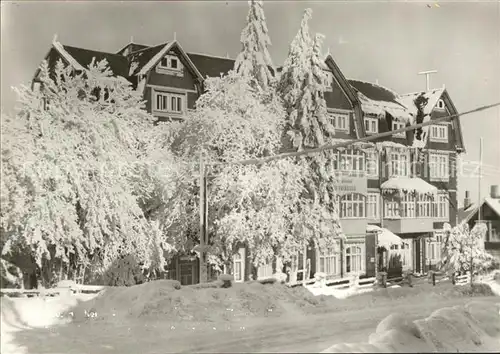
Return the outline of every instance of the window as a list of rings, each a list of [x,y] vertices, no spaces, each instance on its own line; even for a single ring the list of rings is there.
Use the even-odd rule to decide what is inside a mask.
[[[363,175],[365,170],[365,157],[363,152],[358,150],[349,149],[344,151],[340,153],[340,170],[344,172],[349,172],[355,175]]]
[[[167,55],[161,59],[159,66],[159,68],[164,69],[177,71],[181,69],[181,67],[179,61],[177,57],[172,55]]]
[[[155,110],[161,112],[175,113],[182,114],[184,110],[184,103],[185,95],[179,94],[170,93],[162,92],[155,92]]]
[[[393,121],[392,124],[392,131],[393,131],[404,128],[406,123],[402,122]],[[393,134],[393,136],[398,137],[406,137],[406,133],[404,132],[399,132],[401,133],[397,133]]]
[[[435,205],[434,217],[439,218],[437,219],[448,220],[449,218],[449,204],[448,193],[444,192],[439,192],[437,198]]]
[[[429,157],[429,162],[430,176],[431,180],[449,180],[449,158],[447,154],[435,154],[431,153]]]
[[[349,113],[331,112],[329,114],[332,124],[336,130],[347,131],[349,131]]]
[[[342,197],[341,202],[341,218],[365,218],[365,199],[364,195],[351,193],[352,194],[347,194]]]
[[[258,267],[257,275],[257,279],[264,279],[271,278],[273,274],[273,266],[272,262],[270,262],[266,264]]]
[[[441,99],[439,99],[437,103],[436,109],[437,108],[443,110],[445,109],[445,104],[443,100]]]
[[[432,141],[441,142],[447,142],[448,140],[448,127],[449,126],[441,124],[443,125],[432,125],[430,128],[430,138]]]
[[[378,133],[378,119],[376,118],[371,118],[365,117],[364,120],[365,125],[365,129],[366,133],[370,134],[374,134]]]
[[[418,217],[432,217],[432,211],[431,204],[432,206],[432,201],[429,195],[420,194],[418,197],[417,206],[418,204]]]
[[[409,193],[407,193],[402,196],[401,201],[401,217],[406,218],[414,218],[416,215],[416,201],[414,195]]]
[[[366,208],[367,210],[367,218],[374,219],[379,219],[380,215],[379,211],[380,199],[380,194],[376,192],[369,192],[367,198]]]
[[[335,275],[340,274],[340,260],[339,255],[333,248],[329,248],[326,253],[320,253],[318,258],[319,266],[318,268],[320,272],[324,273],[328,275]]]
[[[376,151],[372,150],[366,153],[366,171],[368,176],[373,177],[379,177],[379,155]]]
[[[398,202],[393,200],[384,200],[384,214],[385,218],[399,218],[400,216],[400,207]]]
[[[345,257],[346,273],[359,273],[363,271],[363,265],[362,248],[358,246],[351,246],[346,248]]]
[[[241,247],[238,251],[233,257],[233,272],[234,280],[237,282],[242,282],[244,281],[245,263],[244,264],[245,258],[245,248]]]
[[[331,71],[325,70],[326,78],[325,85],[325,91],[333,91],[332,84],[333,86],[333,74]]]
[[[441,259],[442,255],[442,251],[443,241],[442,237],[438,237],[434,236],[426,241],[426,253],[427,263],[435,264],[439,262]]]
[[[405,177],[409,175],[409,154],[405,152],[403,153],[392,151],[390,154],[389,177],[398,176],[403,176]]]

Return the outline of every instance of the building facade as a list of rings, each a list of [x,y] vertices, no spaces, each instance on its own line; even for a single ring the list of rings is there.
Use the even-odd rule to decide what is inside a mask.
[[[341,224],[345,238],[336,249],[322,254],[313,243],[297,255],[293,263],[282,267],[278,261],[256,270],[248,260],[249,250],[242,244],[234,258],[233,270],[236,281],[268,277],[278,270],[286,271],[294,282],[313,277],[319,271],[331,278],[341,278],[355,274],[372,276],[396,255],[402,268],[423,273],[438,262],[443,223],[455,224],[457,209],[457,193],[456,158],[464,149],[459,120],[448,123],[438,123],[418,134],[413,132],[399,133],[364,145],[336,151],[337,190]],[[148,46],[131,43],[115,53],[100,52],[63,45],[54,41],[45,58],[52,68],[59,59],[79,70],[84,70],[92,61],[106,59],[112,72],[129,80],[135,88],[143,93],[147,111],[162,121],[183,119],[190,109],[194,109],[197,98],[203,93],[205,77],[219,76],[234,68],[234,59],[194,53],[186,53],[178,42],[174,41],[155,46]],[[415,94],[399,95],[376,84],[346,79],[330,54],[325,59],[324,69],[328,74],[329,81],[324,94],[329,116],[336,130],[335,135],[339,142],[353,140],[375,134],[392,131],[415,123],[416,110],[415,99],[425,97],[425,119],[434,119],[457,112],[445,88]],[[183,285],[199,282],[199,261],[194,253],[176,256],[166,270],[168,278],[180,280]],[[371,224],[388,229],[403,240],[400,244],[390,245],[391,250],[380,251],[377,233],[367,232]],[[414,140],[425,137],[424,145],[416,150]],[[34,89],[40,86],[38,70],[33,79]]]
[[[490,188],[490,195],[483,199],[479,207],[477,203],[471,203],[468,190],[467,190],[463,208],[460,208],[459,213],[459,222],[466,222],[471,229],[478,223],[482,223],[487,226],[487,230],[484,241],[484,247],[487,252],[496,258],[500,264],[500,189],[498,185],[492,185]]]

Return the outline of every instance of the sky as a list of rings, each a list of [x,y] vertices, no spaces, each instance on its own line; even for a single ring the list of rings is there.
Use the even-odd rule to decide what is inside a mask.
[[[422,70],[439,70],[431,78],[431,89],[445,85],[459,113],[483,105],[500,102],[500,2],[412,1],[305,1],[264,1],[264,8],[272,45],[270,52],[275,64],[281,66],[287,54],[289,45],[298,30],[303,12],[307,7],[313,10],[310,26],[311,32],[325,34],[323,52],[329,51],[347,78],[376,82],[399,93],[415,92],[425,89],[425,77],[416,74]],[[154,45],[166,42],[176,37],[186,51],[234,58],[241,49],[240,34],[245,22],[248,6],[246,1],[136,1],[25,1],[11,2],[1,1],[1,104],[3,112],[12,112],[16,98],[10,87],[29,83],[36,69],[47,53],[55,33],[62,44],[103,51],[116,52],[129,43],[132,36],[135,43]],[[478,198],[478,177],[472,173],[477,168],[480,154],[480,138],[483,138],[483,172],[481,196],[487,195],[491,184],[500,184],[500,107],[465,116],[461,120],[466,150],[463,158],[466,162],[465,172],[460,173],[458,189],[459,204],[463,201],[465,190],[469,190],[474,201]]]

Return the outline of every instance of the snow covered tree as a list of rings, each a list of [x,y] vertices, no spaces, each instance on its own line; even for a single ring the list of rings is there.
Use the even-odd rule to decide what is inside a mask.
[[[153,117],[142,110],[142,98],[124,78],[112,76],[105,61],[97,63],[93,61],[85,71],[79,73],[59,61],[52,70],[45,61],[41,67],[42,89],[34,91],[23,85],[17,91],[19,98],[19,113],[14,117],[2,116],[1,224],[2,254],[14,252],[30,253],[40,268],[43,260],[58,259],[68,264],[70,258],[77,258],[79,263],[93,264],[97,273],[102,272],[121,255],[134,254],[144,266],[160,267],[163,261],[163,250],[170,250],[175,243],[161,229],[167,224],[172,224],[176,216],[174,209],[169,215],[170,220],[145,217],[154,192],[160,193],[164,201],[173,194],[174,184],[166,180],[166,169],[157,167],[169,165],[170,170],[175,169],[174,161],[162,152],[161,159],[152,157],[150,163],[144,160],[151,151],[150,147]],[[150,185],[160,181],[164,184]]]
[[[242,50],[236,59],[234,69],[238,74],[254,79],[260,86],[262,90],[267,90],[269,86],[274,80],[273,74],[270,69],[275,70],[268,49],[271,44],[263,8],[263,0],[252,0],[248,2],[250,8],[247,17],[247,24],[242,31],[241,36]]]
[[[493,263],[494,259],[490,254],[485,251],[484,246],[484,239],[487,229],[486,224],[477,224],[470,230],[467,223],[462,223],[452,228],[449,224],[443,225],[447,235],[443,248],[443,256],[441,262],[441,267],[448,271],[464,273],[468,271],[471,272],[471,279],[474,272],[479,272],[490,268]]]
[[[300,29],[290,46],[290,50],[281,74],[278,91],[283,99],[288,115],[288,126],[287,132],[291,139],[293,147],[299,149],[317,147],[332,141],[334,128],[327,116],[326,103],[324,99],[324,91],[327,75],[324,69],[325,65],[321,58],[321,46],[324,36],[318,33],[312,41],[308,29],[308,22],[313,12],[308,8],[304,14]]]
[[[327,75],[324,70],[325,65],[321,58],[321,47],[323,36],[318,34],[311,40],[308,27],[308,21],[311,17],[312,11],[308,8],[304,14],[300,29],[290,46],[289,55],[285,62],[278,86],[278,92],[283,99],[287,115],[287,121],[285,132],[291,142],[285,142],[286,149],[291,148],[299,151],[305,148],[314,148],[335,142],[334,136],[335,130],[327,115],[326,103],[324,99],[324,92]],[[308,191],[308,198],[318,205],[313,209],[323,208],[321,215],[328,216],[328,224],[330,224],[330,235],[342,235],[338,213],[338,201],[333,187],[335,180],[335,173],[333,169],[334,155],[330,150],[304,158],[299,159],[299,164],[306,164],[310,172],[306,187]]]
[[[208,173],[209,242],[208,255],[209,262],[219,267],[224,264],[229,266],[238,244],[247,244],[251,252],[250,257],[256,266],[264,264],[278,257],[288,260],[300,249],[307,245],[312,238],[321,236],[316,230],[324,229],[324,219],[318,215],[318,206],[311,201],[302,198],[305,182],[309,177],[306,165],[296,163],[294,159],[285,159],[261,165],[248,164],[242,165],[237,161],[271,156],[279,152],[285,116],[281,102],[275,97],[269,101],[267,94],[252,85],[249,78],[230,72],[226,77],[207,79],[207,92],[199,98],[196,109],[182,124],[181,128],[176,132],[177,138],[173,148],[180,159],[189,163],[192,169],[192,181],[197,179],[199,164],[199,154],[203,151],[205,163],[212,164]],[[193,209],[194,221],[199,210]]]

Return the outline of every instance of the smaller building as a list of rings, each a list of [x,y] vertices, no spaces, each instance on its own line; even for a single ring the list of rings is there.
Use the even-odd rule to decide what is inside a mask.
[[[490,187],[490,195],[482,200],[479,207],[477,203],[471,203],[469,191],[466,191],[466,195],[464,201],[464,207],[459,209],[459,215],[458,213],[459,222],[466,222],[470,228],[474,227],[477,223],[484,223],[487,227],[484,243],[486,251],[500,261],[500,192],[498,184]]]

